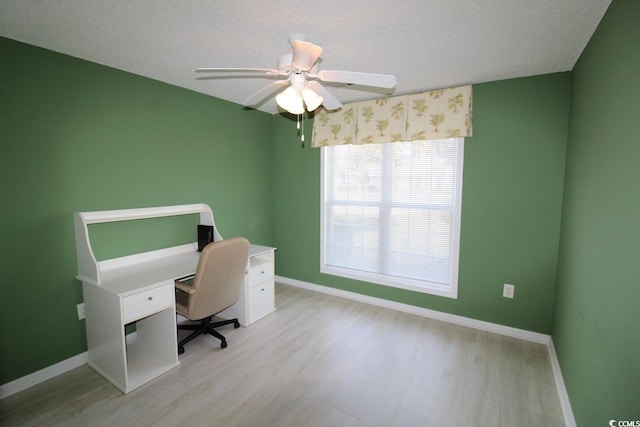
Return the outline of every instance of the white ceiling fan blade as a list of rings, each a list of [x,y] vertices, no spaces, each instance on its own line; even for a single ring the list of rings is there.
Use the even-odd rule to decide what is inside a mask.
[[[323,70],[318,72],[317,77],[321,81],[359,85],[360,85],[390,89],[395,87],[397,83],[395,76],[391,75],[356,72],[331,70]]]
[[[287,75],[287,73],[282,73],[278,70],[257,68],[198,68],[193,71],[200,73],[201,72],[230,73],[260,73],[268,75]]]
[[[307,86],[324,99],[322,105],[328,110],[334,110],[342,107],[342,103],[321,84],[317,82],[312,81],[307,83]]]
[[[258,105],[267,98],[271,96],[278,91],[283,87],[289,84],[288,80],[280,80],[271,83],[254,94],[241,103],[242,105],[253,106]]]
[[[293,50],[292,63],[295,68],[300,71],[306,71],[310,70],[318,59],[322,52],[323,48],[308,42],[299,40],[295,40],[293,43]]]

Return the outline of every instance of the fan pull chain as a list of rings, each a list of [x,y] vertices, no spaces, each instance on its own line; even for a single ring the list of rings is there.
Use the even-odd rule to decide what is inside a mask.
[[[297,128],[301,138],[301,148],[305,148],[304,139],[304,123],[303,114],[299,114],[297,117]]]

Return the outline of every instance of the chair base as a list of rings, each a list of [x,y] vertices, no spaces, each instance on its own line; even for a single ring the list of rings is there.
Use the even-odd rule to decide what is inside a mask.
[[[200,324],[184,325],[178,325],[178,330],[192,330],[194,331],[182,340],[178,342],[178,354],[184,353],[184,345],[200,335],[210,334],[221,340],[221,348],[227,348],[227,342],[225,337],[214,329],[214,328],[226,325],[233,324],[235,328],[239,328],[240,324],[237,318],[215,322],[211,322],[213,316],[209,316],[200,320]]]

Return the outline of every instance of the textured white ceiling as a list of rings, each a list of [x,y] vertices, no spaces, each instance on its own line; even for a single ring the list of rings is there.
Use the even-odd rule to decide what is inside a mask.
[[[431,89],[571,70],[612,0],[376,0],[358,1],[334,0],[130,0],[0,0],[0,36],[24,42],[231,101],[238,104],[271,82],[264,78],[198,79],[193,70],[199,67],[243,67],[276,68],[278,57],[291,51],[288,39],[291,34],[305,34],[309,41],[324,48],[320,68],[396,75],[398,83],[394,95]],[[382,94],[355,87],[329,87],[340,101],[347,102],[378,97]],[[271,113],[278,112],[275,102],[269,100],[258,109]]]

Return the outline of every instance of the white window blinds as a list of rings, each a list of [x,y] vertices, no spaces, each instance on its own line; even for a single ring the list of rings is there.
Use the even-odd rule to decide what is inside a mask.
[[[439,140],[323,147],[322,158],[323,184],[322,193],[322,272],[455,298],[457,294],[457,280],[463,145],[463,138]]]

